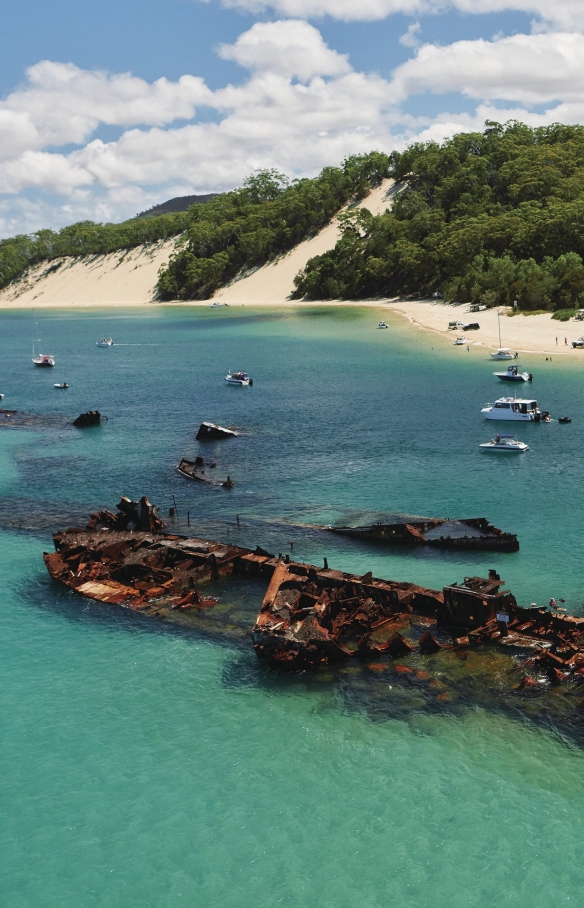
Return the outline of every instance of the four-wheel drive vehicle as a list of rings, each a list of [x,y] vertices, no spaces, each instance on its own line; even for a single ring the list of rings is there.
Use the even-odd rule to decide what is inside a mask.
[[[465,325],[464,324],[463,328],[465,331],[472,330],[479,330],[480,328],[480,324],[478,323],[470,323]]]
[[[577,340],[572,342],[573,349],[574,348],[584,348],[584,337],[581,337]]]

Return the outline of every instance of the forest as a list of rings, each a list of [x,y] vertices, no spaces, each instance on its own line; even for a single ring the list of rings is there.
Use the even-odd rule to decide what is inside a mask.
[[[334,250],[310,260],[296,280],[295,297],[312,299],[353,298],[441,293],[446,300],[508,306],[516,300],[521,310],[555,310],[561,317],[584,305],[584,127],[559,125],[532,129],[515,121],[503,125],[488,121],[483,133],[460,134],[442,143],[413,144],[402,153],[391,153],[391,174],[401,186],[391,210],[375,218],[364,210],[342,215],[342,235]]]
[[[365,209],[346,208],[340,215],[341,237],[334,249],[310,260],[295,280],[295,298],[319,299],[441,294],[446,300],[494,306],[516,303],[524,311],[553,310],[558,318],[568,317],[577,308],[584,308],[584,127],[560,125],[535,128],[514,121],[504,124],[487,122],[483,133],[462,133],[441,143],[414,143],[404,151],[350,156],[338,167],[327,167],[315,178],[290,181],[275,170],[255,171],[240,187],[180,213],[132,219],[120,224],[76,223],[57,232],[45,230],[0,241],[0,288],[21,275],[33,264],[67,255],[80,256],[104,254],[182,234],[183,240],[158,278],[158,299],[207,299],[221,286],[279,256],[318,231],[351,200],[362,198],[385,177],[392,176],[398,185],[392,209],[376,217]]]

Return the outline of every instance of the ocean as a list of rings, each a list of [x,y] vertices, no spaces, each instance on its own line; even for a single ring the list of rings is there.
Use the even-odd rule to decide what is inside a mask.
[[[530,354],[519,361],[535,380],[520,389],[555,416],[571,415],[573,423],[516,427],[531,451],[513,458],[485,454],[477,447],[502,426],[482,420],[480,406],[507,392],[483,348],[461,348],[392,316],[389,331],[377,331],[378,311],[354,308],[261,309],[154,307],[143,310],[43,311],[38,320],[42,351],[56,355],[54,370],[35,369],[30,361],[31,313],[0,313],[0,389],[6,396],[2,406],[56,417],[40,428],[0,428],[0,685],[0,893],[5,908],[148,908],[152,906],[338,908],[459,908],[507,905],[530,908],[582,902],[581,836],[584,831],[583,742],[567,730],[472,696],[439,705],[381,673],[343,669],[283,677],[258,665],[251,646],[204,633],[189,634],[82,599],[54,586],[41,562],[55,528],[82,523],[90,510],[114,506],[120,494],[148,496],[171,526],[200,533],[336,567],[436,587],[496,568],[522,605],[562,597],[571,612],[584,615],[580,503],[583,498],[583,370],[579,361]],[[374,550],[322,530],[321,525],[381,519],[388,514],[485,518],[520,537],[520,552],[502,555]],[[194,436],[202,419],[238,428],[239,438],[204,447],[217,461],[217,474],[233,477],[232,491],[201,487],[176,473],[177,462],[200,452]],[[262,590],[237,584],[222,591],[239,623],[253,620]],[[101,427],[76,431],[66,423],[81,412],[96,407],[109,418]],[[253,388],[228,387],[226,369],[246,369],[254,378]],[[114,348],[95,347],[102,335],[114,336]],[[176,501],[179,520],[166,517]]]

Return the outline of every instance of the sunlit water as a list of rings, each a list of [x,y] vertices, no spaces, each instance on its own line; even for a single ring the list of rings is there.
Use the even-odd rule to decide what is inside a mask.
[[[40,557],[50,546],[51,515],[43,522],[38,509],[82,515],[90,508],[114,505],[118,494],[147,495],[167,514],[175,496],[182,527],[188,511],[193,529],[277,552],[292,550],[295,557],[435,586],[496,567],[522,604],[561,596],[575,613],[584,614],[582,528],[584,421],[582,370],[579,363],[530,355],[520,363],[536,376],[532,386],[520,387],[554,415],[571,414],[574,423],[520,426],[517,433],[532,449],[525,456],[498,458],[477,449],[497,428],[480,419],[480,405],[506,392],[483,351],[461,349],[392,320],[390,331],[376,331],[377,313],[358,310],[263,311],[153,308],[145,313],[42,314],[39,328],[42,350],[58,357],[55,370],[35,370],[30,361],[31,315],[4,312],[0,318],[0,387],[7,408],[72,416],[96,406],[110,418],[100,429],[0,429],[0,561],[3,597],[0,606],[0,855],[0,904],[13,908],[130,908],[158,906],[343,908],[511,906],[535,908],[582,903],[581,841],[584,831],[584,752],[573,744],[523,719],[477,707],[457,714],[391,706],[401,693],[381,677],[373,680],[377,710],[346,695],[342,679],[323,675],[282,678],[258,668],[250,648],[170,629],[84,601],[53,586]],[[315,529],[320,524],[377,518],[389,513],[485,517],[521,538],[518,554],[495,556],[372,550]],[[231,492],[200,487],[175,472],[180,457],[200,453],[194,434],[203,418],[240,428],[241,437],[203,448],[236,483]],[[222,379],[228,368],[246,368],[255,379],[251,389],[229,388]],[[99,350],[94,341],[111,333],[117,346]],[[65,380],[71,388],[57,392],[52,383]],[[255,589],[245,607],[253,614]]]

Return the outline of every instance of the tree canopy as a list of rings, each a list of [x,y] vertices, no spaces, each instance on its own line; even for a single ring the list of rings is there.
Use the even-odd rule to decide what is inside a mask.
[[[557,125],[532,129],[514,121],[503,125],[488,121],[484,132],[460,134],[440,144],[434,142],[413,144],[405,152],[391,154],[391,171],[401,191],[396,194],[392,210],[375,217],[364,211],[343,217],[342,235],[334,250],[310,260],[296,280],[296,298],[349,298],[440,292],[449,300],[497,305],[518,302],[521,309],[565,309],[584,305],[584,127]]]

